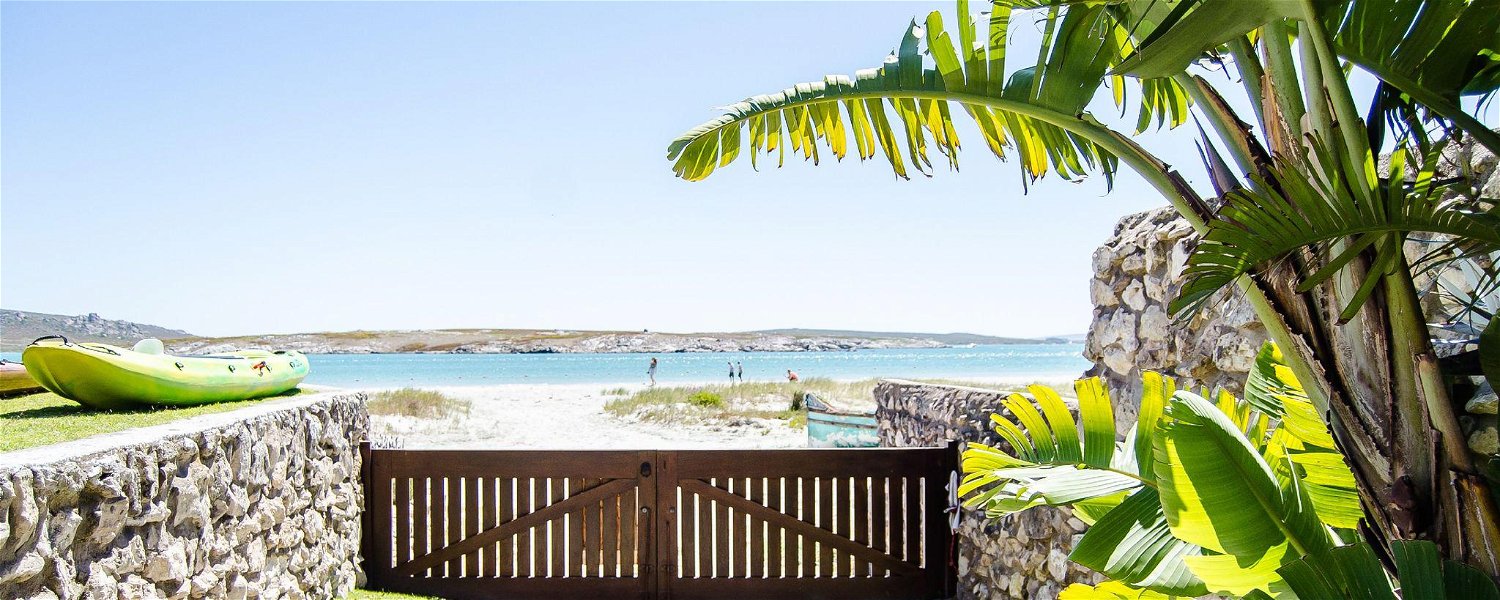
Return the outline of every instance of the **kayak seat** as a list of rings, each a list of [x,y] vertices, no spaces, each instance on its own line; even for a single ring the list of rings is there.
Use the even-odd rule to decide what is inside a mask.
[[[145,354],[160,355],[165,353],[163,344],[159,339],[151,338],[147,338],[139,341],[132,347],[133,351]]]

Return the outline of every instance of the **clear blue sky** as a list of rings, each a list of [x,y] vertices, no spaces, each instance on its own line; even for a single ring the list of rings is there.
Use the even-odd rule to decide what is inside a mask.
[[[976,332],[1027,336],[1082,332],[1089,322],[1090,255],[1124,214],[1165,204],[1149,187],[1125,173],[1107,198],[1102,178],[1075,185],[1052,178],[1023,196],[1016,165],[995,161],[966,122],[961,173],[898,181],[882,160],[751,170],[744,160],[698,184],[675,179],[663,154],[670,139],[745,96],[879,64],[913,17],[953,6],[945,3],[698,3],[526,4],[162,3],[3,3],[3,86],[0,91],[3,307],[66,314],[89,312],[210,334],[433,327],[558,327],[695,331],[795,327]],[[1191,138],[1185,129],[1142,140],[1203,184]]]

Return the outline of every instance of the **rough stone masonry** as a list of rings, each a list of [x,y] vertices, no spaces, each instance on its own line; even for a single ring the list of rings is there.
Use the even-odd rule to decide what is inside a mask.
[[[981,510],[963,510],[957,533],[958,599],[1019,599],[1054,600],[1069,582],[1098,583],[1103,577],[1068,560],[1068,555],[1086,528],[1083,522],[1072,516],[1068,508],[1037,507],[993,521],[987,520]],[[943,446],[951,439],[999,446],[1000,440],[989,425],[989,414],[1004,413],[1001,403],[1006,393],[993,390],[885,379],[874,390],[881,447],[922,447]]]
[[[190,598],[267,599],[338,598],[350,592],[359,576],[360,514],[362,503],[358,441],[365,438],[369,425],[362,394],[319,394],[52,446],[0,454],[0,599],[169,599]]]

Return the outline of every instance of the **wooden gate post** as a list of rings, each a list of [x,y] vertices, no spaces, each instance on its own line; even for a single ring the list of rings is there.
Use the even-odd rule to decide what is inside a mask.
[[[653,488],[657,499],[657,551],[654,561],[658,573],[655,598],[659,600],[670,600],[672,583],[677,575],[677,544],[678,498],[677,451],[658,451],[657,456],[657,472]]]
[[[639,570],[642,587],[640,595],[641,600],[649,600],[655,596],[657,588],[659,575],[655,567],[660,537],[655,524],[657,519],[657,482],[660,478],[658,451],[642,451],[637,454],[641,463],[637,489],[639,504],[638,513],[636,517],[637,545],[637,554],[634,562]]]
[[[373,542],[375,537],[374,520],[371,511],[376,504],[373,497],[374,485],[371,470],[371,443],[367,440],[359,442],[358,451],[360,458],[360,484],[362,501],[359,507],[361,512],[360,559],[360,567],[365,576],[366,582],[370,581],[375,563],[372,559],[374,555]]]

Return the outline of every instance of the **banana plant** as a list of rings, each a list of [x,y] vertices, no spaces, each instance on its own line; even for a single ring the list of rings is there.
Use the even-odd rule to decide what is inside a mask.
[[[974,21],[967,2],[959,2],[957,19],[945,20],[936,12],[906,27],[897,49],[879,67],[747,99],[671,142],[667,155],[679,177],[697,181],[738,159],[747,139],[752,159],[774,151],[780,166],[788,149],[818,164],[824,151],[841,160],[851,151],[863,161],[881,153],[898,177],[933,173],[939,160],[957,170],[960,146],[952,115],[961,111],[973,120],[992,155],[1019,158],[1023,187],[1050,173],[1071,179],[1102,173],[1107,184],[1122,165],[1142,175],[1205,239],[1193,256],[1192,278],[1174,307],[1188,311],[1228,284],[1244,297],[1285,354],[1286,365],[1302,382],[1315,414],[1325,416],[1349,459],[1365,515],[1363,533],[1383,557],[1399,539],[1433,539],[1444,554],[1500,578],[1500,515],[1490,482],[1469,457],[1414,287],[1411,260],[1399,249],[1411,231],[1443,232],[1480,251],[1494,243],[1495,199],[1454,200],[1447,194],[1463,186],[1437,174],[1435,148],[1465,139],[1500,152],[1500,136],[1463,109],[1463,98],[1490,99],[1500,85],[1500,0],[996,0],[984,24]],[[1084,108],[1105,93],[1137,111],[1134,134],[1155,125],[1175,128],[1193,114],[1204,124],[1203,157],[1224,207],[1201,198],[1182,175],[1122,132],[1105,126]],[[1044,35],[1034,53],[1009,43],[1009,24],[1020,14],[1039,16]],[[1348,87],[1348,68],[1360,68],[1380,81],[1373,103],[1362,113]],[[1480,339],[1486,363],[1500,369],[1500,329]],[[1394,147],[1402,165],[1377,176],[1378,154]],[[1224,96],[1238,88],[1255,114],[1238,115]],[[1209,82],[1197,64],[1231,74],[1226,83]]]
[[[1173,380],[1153,372],[1145,373],[1139,422],[1117,443],[1111,402],[1097,377],[1076,382],[1078,420],[1056,392],[1042,385],[1029,386],[1030,397],[1015,393],[1003,401],[1004,412],[991,418],[1006,448],[972,443],[964,454],[961,493],[968,507],[983,507],[991,519],[1038,506],[1067,506],[1090,525],[1069,558],[1111,578],[1104,585],[1070,585],[1063,598],[1148,598],[1193,597],[1211,592],[1243,597],[1385,597],[1395,589],[1377,560],[1373,570],[1360,560],[1371,551],[1367,543],[1349,544],[1362,517],[1353,475],[1279,349],[1269,343],[1262,347],[1245,386],[1248,398],[1176,390]],[[1477,570],[1454,563],[1445,567],[1461,580],[1452,590],[1481,589]],[[1347,573],[1326,582],[1308,574]],[[1341,593],[1325,596],[1321,583],[1335,586]]]

